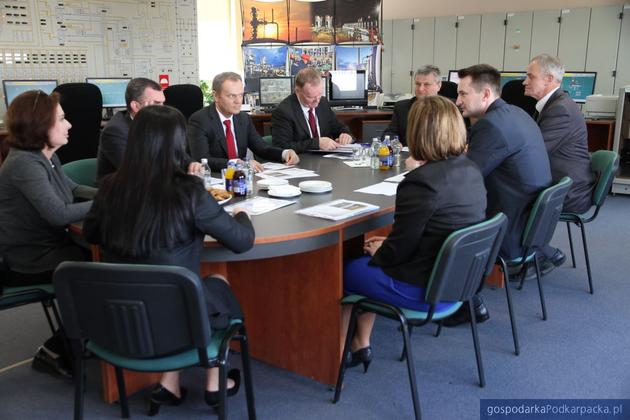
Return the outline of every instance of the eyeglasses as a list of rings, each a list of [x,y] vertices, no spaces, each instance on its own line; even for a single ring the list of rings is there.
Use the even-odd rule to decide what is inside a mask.
[[[37,95],[36,93],[35,99],[33,105],[33,112],[35,111],[38,101],[39,98],[41,93],[44,93],[40,90],[37,90]]]

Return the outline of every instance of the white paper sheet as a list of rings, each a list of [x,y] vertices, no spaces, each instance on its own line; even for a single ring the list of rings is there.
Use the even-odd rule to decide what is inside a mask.
[[[406,171],[398,175],[391,177],[385,179],[384,181],[394,183],[399,183],[403,181],[405,176],[409,171]]]
[[[335,200],[328,203],[318,205],[298,210],[294,213],[332,220],[340,220],[368,212],[374,211],[379,209],[379,207],[371,204],[355,201],[341,199],[339,200]]]
[[[286,200],[269,198],[256,196],[241,202],[232,204],[224,207],[224,210],[230,213],[237,207],[247,211],[252,216],[263,214],[294,203],[295,201]]]
[[[359,189],[355,190],[355,192],[378,195],[392,196],[396,195],[398,184],[390,182],[383,182],[375,184]]]

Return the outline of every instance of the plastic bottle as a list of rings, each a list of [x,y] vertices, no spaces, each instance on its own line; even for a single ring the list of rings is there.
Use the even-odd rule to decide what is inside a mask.
[[[232,184],[232,190],[235,196],[244,197],[247,195],[247,178],[244,170],[242,164],[237,164],[233,175]]]
[[[247,197],[249,197],[253,195],[254,187],[254,170],[249,160],[246,160],[244,166],[244,170],[246,175],[247,185]]]
[[[380,142],[379,142],[378,138],[373,138],[372,143],[370,149],[370,165],[372,169],[379,169],[379,159],[378,154],[380,146]]]
[[[402,144],[399,140],[398,136],[394,136],[393,141],[392,139],[391,145],[393,153],[393,167],[400,167],[401,163],[400,156],[400,154],[402,150]]]
[[[391,169],[391,163],[392,157],[390,148],[389,143],[389,136],[386,136],[385,140],[380,146],[378,150],[379,168],[381,170],[387,170]]]
[[[230,162],[229,162],[224,174],[225,185],[225,189],[229,192],[233,193],[233,180],[235,171],[235,167],[234,163]]]
[[[209,191],[213,188],[212,187],[211,170],[209,166],[208,161],[206,158],[202,158],[201,163],[202,167],[199,175],[203,180],[205,189]]]

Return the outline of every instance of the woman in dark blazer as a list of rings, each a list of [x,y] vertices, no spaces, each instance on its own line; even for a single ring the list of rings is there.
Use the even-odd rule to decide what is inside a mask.
[[[245,252],[253,246],[255,233],[247,213],[236,210],[233,218],[227,214],[205,189],[202,180],[185,172],[186,120],[180,112],[168,106],[147,106],[137,113],[131,125],[125,155],[117,172],[104,178],[83,226],[87,241],[103,246],[103,260],[110,262],[173,265],[185,267],[199,275],[201,249],[205,234],[210,235],[223,245],[235,252]],[[202,280],[212,328],[218,329],[227,328],[231,317],[242,317],[241,309],[224,277],[216,274]],[[186,396],[186,390],[180,387],[179,372],[165,372],[151,396],[150,415],[157,414],[161,404],[179,405]],[[205,387],[206,404],[217,407],[218,402],[218,368],[208,369]],[[228,395],[235,395],[240,381],[240,373],[235,369],[228,372]]]
[[[344,288],[346,293],[362,295],[405,308],[416,310],[427,310],[429,305],[424,302],[425,290],[435,259],[444,240],[453,231],[484,220],[486,208],[486,193],[483,178],[477,166],[465,156],[466,132],[463,119],[454,104],[440,95],[417,99],[409,111],[407,134],[410,156],[405,162],[409,172],[398,186],[394,221],[391,233],[386,237],[372,237],[365,241],[364,251],[369,255],[347,262],[344,268]],[[350,367],[363,363],[366,370],[371,360],[370,336],[375,314],[364,314],[358,317],[357,330],[352,342],[352,360],[346,361]],[[345,306],[343,312],[345,326],[349,322],[350,306]]]

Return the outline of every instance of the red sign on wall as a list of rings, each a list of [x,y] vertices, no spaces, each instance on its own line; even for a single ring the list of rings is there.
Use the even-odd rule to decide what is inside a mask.
[[[164,89],[168,87],[170,82],[169,79],[169,75],[167,74],[160,74],[159,77],[159,83],[162,89]]]

